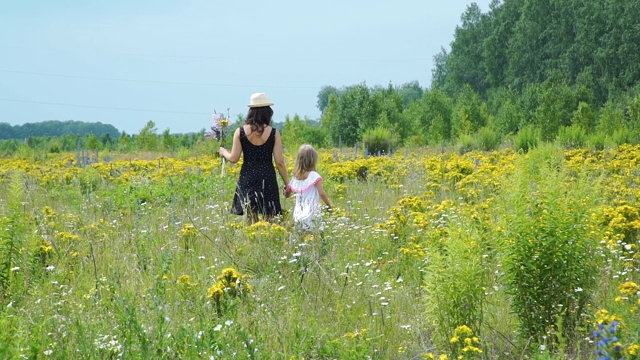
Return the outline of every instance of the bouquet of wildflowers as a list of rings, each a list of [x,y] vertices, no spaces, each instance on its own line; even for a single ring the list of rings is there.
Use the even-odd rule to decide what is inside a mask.
[[[230,122],[229,111],[228,107],[226,118],[224,113],[218,114],[215,110],[212,116],[213,120],[213,124],[211,127],[211,131],[205,133],[205,137],[211,138],[220,142],[220,147],[226,147],[226,142],[228,127]],[[226,160],[223,156],[222,159],[221,174],[224,175],[225,171]]]
[[[220,146],[225,146],[226,142],[226,137],[229,123],[230,123],[228,114],[225,118],[225,114],[217,114],[215,110],[212,116],[213,120],[213,124],[211,127],[211,131],[205,133],[205,137],[211,138],[220,141]],[[229,111],[229,109],[226,110]]]

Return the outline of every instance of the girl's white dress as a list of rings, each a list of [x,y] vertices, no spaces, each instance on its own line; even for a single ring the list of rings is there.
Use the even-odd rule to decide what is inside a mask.
[[[321,176],[316,171],[311,171],[308,175],[306,179],[302,180],[293,177],[288,186],[296,198],[295,206],[293,212],[293,216],[296,226],[303,230],[322,230],[323,227],[319,193],[315,185],[323,180]]]

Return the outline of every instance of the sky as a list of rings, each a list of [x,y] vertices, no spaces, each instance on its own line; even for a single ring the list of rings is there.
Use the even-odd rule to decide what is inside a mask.
[[[274,121],[281,122],[297,114],[303,119],[320,119],[316,97],[323,86],[343,87],[365,83],[369,87],[394,85],[417,81],[424,88],[430,87],[433,57],[443,49],[449,49],[462,14],[472,1],[400,0],[393,1],[329,0],[311,2],[288,0],[277,1],[153,0],[26,0],[18,1],[0,0],[0,121],[14,125],[51,120],[72,120],[110,124],[130,134],[137,134],[151,119],[159,132],[183,133],[196,132],[211,126],[213,112],[228,114],[233,119],[246,112],[251,93],[265,92],[274,104]],[[477,0],[481,12],[488,12],[490,0]]]

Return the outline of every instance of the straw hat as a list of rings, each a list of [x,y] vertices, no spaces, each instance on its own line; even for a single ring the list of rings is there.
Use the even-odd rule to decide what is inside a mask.
[[[274,105],[268,98],[266,94],[264,93],[255,93],[251,95],[250,102],[247,106],[251,108],[256,107],[263,107],[270,106]]]

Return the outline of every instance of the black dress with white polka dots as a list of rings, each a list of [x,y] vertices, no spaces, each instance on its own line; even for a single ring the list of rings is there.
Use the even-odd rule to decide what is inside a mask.
[[[272,158],[275,139],[276,129],[272,128],[271,132],[267,141],[261,145],[254,145],[247,139],[243,125],[240,129],[240,139],[243,155],[243,161],[235,194],[233,200],[232,213],[239,215],[243,215],[245,209],[249,207],[255,212],[260,214],[272,216],[277,215],[281,215],[282,211],[280,202],[279,191],[275,170]]]

